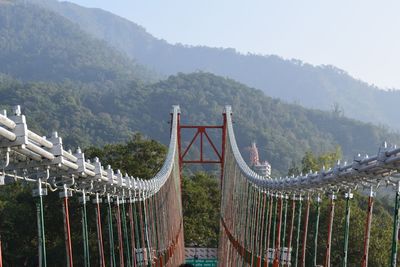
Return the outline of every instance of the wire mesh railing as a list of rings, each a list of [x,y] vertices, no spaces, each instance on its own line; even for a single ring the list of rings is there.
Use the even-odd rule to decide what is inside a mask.
[[[219,266],[305,266],[307,242],[309,231],[310,204],[314,199],[317,207],[315,213],[318,214],[313,221],[314,228],[313,243],[313,267],[317,262],[319,212],[318,204],[323,194],[328,195],[329,202],[328,227],[324,261],[323,266],[331,266],[332,229],[334,222],[336,199],[342,192],[347,202],[352,198],[352,192],[358,188],[367,188],[370,192],[365,226],[364,243],[364,255],[360,262],[364,266],[368,266],[368,254],[371,226],[373,201],[376,189],[383,184],[394,187],[398,197],[400,185],[399,173],[400,167],[400,148],[390,147],[385,143],[379,148],[378,154],[372,157],[357,155],[352,163],[339,164],[329,169],[323,169],[319,172],[296,176],[280,178],[265,178],[252,171],[243,159],[237,145],[232,122],[232,112],[229,105],[225,109],[227,124],[227,133],[225,151],[225,164],[222,183],[221,214],[221,224],[219,248]],[[396,205],[394,211],[393,235],[391,259],[392,266],[396,266],[399,225],[399,204],[396,196]],[[343,249],[339,253],[343,255],[342,266],[347,266],[350,208],[347,203],[345,219],[346,223]]]
[[[95,210],[98,247],[98,255],[100,266],[170,266],[176,266],[184,261],[183,224],[181,197],[180,172],[178,149],[178,134],[179,106],[174,106],[172,112],[171,138],[166,158],[160,171],[152,178],[148,180],[133,177],[114,170],[109,166],[104,167],[98,159],[88,160],[79,147],[75,153],[64,148],[63,141],[55,131],[50,138],[42,137],[30,130],[21,109],[18,105],[13,111],[13,115],[8,117],[5,111],[0,116],[0,184],[12,183],[20,180],[34,184],[33,196],[36,198],[38,237],[38,266],[47,266],[46,255],[46,242],[43,200],[48,191],[59,191],[63,209],[66,256],[66,266],[73,266],[74,262],[71,240],[70,212],[68,199],[74,195],[80,195],[82,223],[82,233],[84,261],[78,266],[90,266],[88,231],[87,206],[91,198]],[[103,239],[107,238],[110,245],[107,260]],[[101,212],[107,212],[107,221],[102,220]],[[103,224],[107,224],[107,231],[103,231]],[[108,232],[108,237],[103,236],[103,232]]]

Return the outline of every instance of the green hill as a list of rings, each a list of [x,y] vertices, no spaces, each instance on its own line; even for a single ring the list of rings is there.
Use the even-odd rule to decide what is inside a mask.
[[[394,129],[400,130],[400,118],[397,114],[397,104],[400,100],[400,91],[384,91],[374,86],[354,78],[344,71],[332,66],[314,66],[298,60],[286,60],[275,55],[240,54],[233,49],[214,48],[202,46],[190,46],[179,44],[170,44],[151,35],[142,27],[132,22],[100,9],[85,8],[75,4],[50,0],[29,0],[60,14],[79,25],[81,29],[104,41],[151,69],[165,75],[174,75],[180,72],[189,73],[200,70],[231,78],[261,90],[270,96],[280,98],[287,102],[297,103],[307,107],[327,110],[331,110],[335,107],[342,111],[346,116],[364,121],[387,125]]]
[[[343,117],[339,114],[306,109],[296,105],[286,104],[280,100],[267,97],[259,90],[253,89],[232,80],[205,73],[171,75],[167,80],[149,85],[143,85],[133,82],[81,83],[30,83],[24,84],[4,76],[0,80],[0,96],[2,107],[21,103],[30,122],[36,124],[36,130],[48,135],[52,129],[58,129],[62,136],[66,137],[65,141],[73,146],[94,144],[101,145],[105,143],[125,141],[135,131],[139,131],[157,140],[167,144],[169,127],[168,122],[171,105],[180,103],[182,110],[182,123],[208,124],[221,123],[221,115],[224,105],[231,104],[234,112],[235,129],[242,152],[246,155],[246,147],[250,145],[251,141],[256,140],[261,150],[261,158],[268,160],[279,174],[285,174],[293,161],[299,161],[306,151],[311,150],[320,153],[332,150],[338,145],[342,147],[345,158],[350,159],[357,153],[375,154],[381,142],[385,140],[394,143],[400,143],[400,137],[382,128]]]
[[[146,80],[151,78],[151,74],[143,67],[136,64],[120,52],[113,49],[103,41],[98,40],[84,32],[76,25],[60,15],[31,4],[12,4],[0,2],[0,71],[21,80],[30,81],[60,81],[68,79],[76,81],[100,81],[122,79],[141,79]]]

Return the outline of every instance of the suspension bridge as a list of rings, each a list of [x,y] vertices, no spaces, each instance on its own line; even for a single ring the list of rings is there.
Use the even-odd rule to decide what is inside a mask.
[[[259,175],[250,169],[243,159],[237,145],[232,122],[232,112],[229,106],[225,107],[222,126],[184,125],[180,124],[180,108],[174,105],[171,114],[171,133],[166,159],[160,171],[151,179],[143,180],[102,165],[98,159],[87,159],[79,148],[74,153],[64,147],[62,138],[55,132],[49,137],[42,137],[29,129],[26,120],[19,106],[14,109],[9,117],[5,111],[0,116],[0,184],[5,186],[20,180],[33,184],[33,195],[36,204],[38,245],[38,266],[47,267],[46,239],[44,213],[49,211],[43,209],[43,199],[49,191],[58,191],[62,202],[65,242],[66,266],[90,266],[90,257],[97,257],[100,266],[177,266],[185,262],[182,206],[181,199],[181,172],[183,164],[198,163],[208,163],[219,164],[221,169],[221,206],[218,266],[302,266],[306,266],[306,249],[309,232],[310,203],[314,202],[316,209],[315,224],[312,247],[313,260],[310,266],[331,266],[332,232],[335,216],[335,201],[343,196],[346,204],[344,233],[334,233],[343,235],[344,242],[340,252],[343,267],[348,265],[348,255],[350,224],[350,203],[354,190],[360,187],[369,189],[368,207],[365,211],[365,223],[363,255],[359,260],[361,267],[368,266],[369,245],[375,192],[379,185],[386,184],[395,188],[395,206],[393,214],[393,227],[390,266],[396,266],[399,229],[400,191],[400,180],[397,175],[400,169],[400,148],[381,146],[377,155],[370,157],[356,156],[352,163],[338,164],[330,169],[323,169],[317,173],[309,173],[295,177],[267,178]],[[83,251],[72,251],[70,215],[69,199],[76,196],[80,198]],[[326,195],[329,199],[328,227],[328,234],[323,248],[317,246],[319,225],[321,197]],[[89,208],[95,210],[97,237],[97,255],[89,254],[88,221],[87,212]],[[200,138],[200,159],[191,161],[185,157],[196,138]],[[186,129],[196,129],[195,136],[185,149],[181,140],[181,132]],[[203,144],[207,140],[216,156],[216,160],[207,160],[204,155]],[[221,145],[215,145],[208,133],[209,128],[220,130]],[[316,250],[324,250],[324,262],[317,262]],[[84,262],[74,262],[75,253],[84,254]],[[3,261],[0,242],[0,267]],[[106,213],[107,220],[102,220],[102,213]],[[105,238],[110,247],[105,247]],[[118,236],[113,235],[115,228]]]

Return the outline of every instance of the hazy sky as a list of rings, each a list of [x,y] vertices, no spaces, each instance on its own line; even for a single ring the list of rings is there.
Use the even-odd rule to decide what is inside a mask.
[[[231,47],[245,53],[274,54],[287,58],[296,58],[312,64],[332,64],[347,71],[355,77],[384,88],[400,87],[400,1],[352,0],[308,0],[296,1],[283,0],[277,1],[259,0],[144,0],[70,0],[83,6],[103,8],[131,20],[146,28],[148,32],[171,43],[180,43],[194,45],[205,45],[215,47]]]

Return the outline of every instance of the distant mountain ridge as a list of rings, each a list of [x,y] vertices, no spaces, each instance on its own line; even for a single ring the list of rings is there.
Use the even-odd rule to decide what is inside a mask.
[[[331,66],[313,66],[297,60],[285,60],[277,56],[244,55],[238,53],[233,49],[224,49],[199,46],[172,45],[163,40],[158,39],[147,33],[143,27],[101,9],[91,9],[67,2],[58,2],[54,0],[30,0],[64,16],[77,24],[85,31],[100,39],[104,40],[114,47],[125,53],[138,62],[163,75],[170,75],[180,72],[189,73],[195,71],[204,71],[231,78],[246,84],[260,89],[270,96],[280,98],[286,101],[300,104],[306,107],[328,110],[336,108],[344,112],[346,116],[377,124],[389,125],[393,129],[400,130],[400,118],[397,114],[397,105],[400,101],[400,91],[383,91],[374,86],[353,78],[344,71]]]
[[[145,85],[136,82],[80,83],[65,82],[61,83],[21,83],[0,74],[0,108],[5,108],[20,103],[31,127],[40,134],[47,135],[53,130],[58,130],[61,136],[65,137],[64,143],[75,146],[102,145],[107,143],[124,142],[136,130],[167,145],[169,136],[169,112],[173,104],[180,104],[182,111],[182,123],[207,124],[221,124],[224,104],[232,104],[235,132],[242,153],[246,155],[246,148],[256,139],[262,157],[271,163],[275,175],[284,175],[293,162],[299,162],[306,151],[321,153],[334,150],[337,145],[341,145],[345,159],[350,160],[358,153],[376,154],[381,141],[400,144],[400,135],[392,134],[382,128],[343,117],[339,114],[308,109],[265,96],[261,91],[253,89],[232,80],[207,73],[195,73],[191,74],[181,74],[153,84]]]
[[[231,104],[234,110],[234,119],[239,126],[234,128],[243,153],[252,140],[257,140],[263,158],[271,162],[277,174],[284,174],[293,162],[299,161],[306,151],[313,150],[316,154],[335,149],[336,145],[341,145],[346,159],[352,159],[353,154],[360,153],[375,154],[381,142],[386,140],[392,143],[400,143],[400,136],[392,133],[384,128],[345,118],[339,108],[331,112],[325,112],[308,109],[266,96],[263,92],[230,79],[199,71],[194,73],[173,75],[167,79],[152,83],[142,83],[140,69],[122,52],[116,51],[108,45],[83,31],[75,24],[56,13],[31,4],[18,3],[9,5],[0,5],[0,104],[2,108],[18,104],[22,105],[34,130],[46,135],[57,129],[64,138],[65,144],[87,146],[92,144],[103,145],[110,142],[122,142],[131,136],[133,131],[139,131],[165,143],[168,141],[168,114],[172,104],[181,104],[184,120],[188,120],[192,123],[221,123],[221,113],[224,105]],[[210,49],[214,53],[219,51]]]
[[[84,32],[74,23],[58,14],[29,3],[10,3],[0,2],[0,72],[5,73],[19,79],[27,81],[59,81],[68,79],[83,82],[102,81],[120,79],[136,79],[149,80],[151,75],[149,71],[106,43]]]

